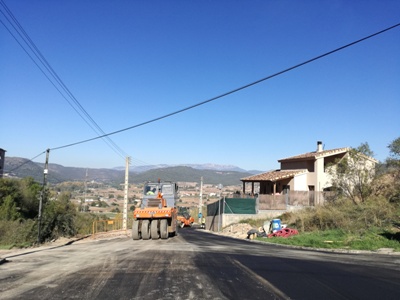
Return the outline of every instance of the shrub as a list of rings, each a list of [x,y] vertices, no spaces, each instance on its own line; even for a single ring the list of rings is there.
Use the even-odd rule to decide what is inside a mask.
[[[12,221],[8,221],[2,220],[0,223],[0,245],[7,245],[11,247],[25,247],[30,245],[36,242],[37,236],[35,229],[35,222],[32,220]]]
[[[386,227],[394,223],[400,222],[399,218],[398,209],[396,210],[395,206],[382,197],[371,197],[366,202],[355,205],[350,201],[340,201],[329,203],[323,206],[319,206],[314,208],[306,208],[302,210],[286,214],[282,216],[282,220],[290,226],[294,227],[303,232],[331,230],[332,229],[338,229],[349,232],[358,232],[367,230],[373,227]]]
[[[74,221],[75,229],[77,235],[87,235],[92,233],[92,229],[93,223],[94,221],[99,219],[99,217],[93,214],[85,213],[78,213],[75,217]]]

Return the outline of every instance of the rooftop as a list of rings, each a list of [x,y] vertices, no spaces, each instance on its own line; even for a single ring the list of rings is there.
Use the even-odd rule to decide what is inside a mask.
[[[261,181],[275,181],[283,179],[292,177],[300,174],[305,173],[308,171],[305,169],[299,169],[295,170],[276,170],[251,176],[240,179],[244,182]]]
[[[325,157],[334,155],[347,152],[351,149],[347,147],[343,148],[340,148],[328,150],[316,151],[306,153],[278,160],[278,162],[294,160],[314,159],[321,157]]]

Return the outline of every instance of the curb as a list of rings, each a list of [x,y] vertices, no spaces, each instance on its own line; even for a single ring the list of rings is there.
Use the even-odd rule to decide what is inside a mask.
[[[58,245],[47,245],[43,244],[39,246],[30,248],[18,249],[16,249],[13,253],[12,248],[9,253],[4,254],[3,257],[0,257],[0,265],[1,265],[7,262],[10,262],[7,258],[15,257],[25,255],[31,253],[38,252],[43,250],[56,249],[54,248],[64,247],[73,244],[73,243],[87,238],[91,236],[89,235],[78,238],[74,239],[73,239],[65,243]]]

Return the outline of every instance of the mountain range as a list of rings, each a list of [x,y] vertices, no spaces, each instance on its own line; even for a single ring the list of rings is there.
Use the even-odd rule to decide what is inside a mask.
[[[130,172],[140,173],[154,169],[157,169],[173,167],[190,167],[194,169],[201,170],[227,171],[227,172],[231,171],[248,173],[257,174],[263,171],[251,170],[245,170],[236,166],[230,165],[223,165],[207,163],[208,164],[172,164],[174,165],[169,164],[147,165],[138,166],[134,166],[130,167]],[[112,169],[119,170],[125,170],[125,166],[119,166]]]
[[[247,171],[235,166],[228,165],[208,164],[167,165],[166,165],[166,164],[135,167],[131,167],[129,174],[129,182],[134,183],[142,183],[146,181],[157,181],[159,178],[165,181],[174,181],[199,182],[202,176],[204,184],[213,184],[234,185],[241,184],[240,178],[263,172],[261,171]],[[125,167],[116,167],[111,169],[103,168],[92,168],[66,167],[58,164],[50,163],[48,167],[48,174],[47,179],[49,183],[59,183],[67,181],[92,181],[108,183],[124,183]],[[6,157],[5,160],[4,172],[7,176],[21,178],[30,176],[40,183],[43,179],[44,164],[31,161],[29,159],[17,157]]]

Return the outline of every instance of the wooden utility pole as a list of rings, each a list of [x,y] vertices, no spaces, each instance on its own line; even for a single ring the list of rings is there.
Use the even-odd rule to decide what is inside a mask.
[[[130,157],[126,157],[125,176],[124,194],[124,198],[123,217],[123,230],[127,230],[127,220],[128,202],[129,179],[129,173]]]
[[[203,195],[202,197],[203,185],[203,177],[201,176],[200,190],[199,205],[199,218],[200,218],[199,222],[201,225],[201,220],[203,216],[202,210],[203,202],[202,204],[202,199]],[[201,213],[201,217],[200,215]]]
[[[81,212],[85,211],[84,210],[84,206],[86,202],[87,192],[87,185],[88,173],[88,169],[86,169],[85,181],[84,186],[84,198],[82,202],[81,200]]]
[[[46,196],[47,177],[48,171],[48,167],[49,155],[50,149],[47,149],[46,152],[46,158],[44,170],[43,184],[41,193],[40,194],[39,208],[38,217],[38,230],[37,243],[40,244],[41,242],[41,226],[42,212],[42,208],[45,196]]]

